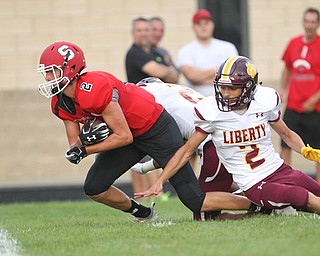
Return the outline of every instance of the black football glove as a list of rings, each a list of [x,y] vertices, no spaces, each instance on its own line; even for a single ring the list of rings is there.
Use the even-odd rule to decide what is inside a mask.
[[[79,135],[80,141],[81,139],[82,144],[86,146],[95,144],[102,141],[108,137],[111,132],[111,131],[104,122],[96,125],[94,127],[93,125],[96,119],[92,119],[85,123]]]
[[[81,160],[87,156],[87,153],[85,147],[74,147],[69,149],[68,149],[65,154],[65,158],[69,161],[74,164],[78,164]]]

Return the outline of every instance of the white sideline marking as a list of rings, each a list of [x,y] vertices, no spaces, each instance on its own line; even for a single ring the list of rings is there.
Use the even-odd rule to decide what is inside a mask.
[[[170,220],[166,221],[159,221],[151,223],[152,226],[157,228],[161,228],[175,225],[175,223],[174,223]]]
[[[13,239],[7,230],[0,228],[0,255],[3,256],[20,256],[19,252],[20,250],[17,240]]]

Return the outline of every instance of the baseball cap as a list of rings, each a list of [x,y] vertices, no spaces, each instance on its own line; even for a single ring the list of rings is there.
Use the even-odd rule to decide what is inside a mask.
[[[207,19],[212,20],[212,17],[209,11],[205,9],[200,9],[194,14],[193,19],[193,23],[197,23],[199,20],[203,19]]]

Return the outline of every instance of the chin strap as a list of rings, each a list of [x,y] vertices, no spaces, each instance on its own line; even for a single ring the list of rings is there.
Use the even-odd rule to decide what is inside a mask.
[[[64,70],[67,65],[67,64],[69,60],[70,54],[71,56],[70,51],[67,51],[64,61],[62,68],[62,72]]]
[[[85,68],[84,65],[79,71],[79,72],[75,74],[75,76],[71,79],[69,84],[71,84],[74,80],[78,78],[83,74],[86,72],[83,72]]]
[[[62,68],[62,70],[63,72],[66,67],[69,60],[70,55],[71,55],[69,51],[68,51],[65,57],[64,62]],[[71,79],[70,80],[69,84],[70,84],[81,75],[83,70],[84,70],[85,67],[84,66],[82,67],[81,68],[78,73],[76,73],[74,77]]]

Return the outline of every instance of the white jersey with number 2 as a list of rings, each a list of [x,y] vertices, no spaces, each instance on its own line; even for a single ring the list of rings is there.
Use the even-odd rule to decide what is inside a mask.
[[[139,85],[139,86],[154,95],[156,102],[162,105],[167,111],[175,120],[177,124],[184,139],[188,140],[194,129],[194,118],[193,114],[195,105],[197,103],[204,98],[204,96],[192,89],[185,86],[175,84],[163,83],[147,83]]]
[[[257,91],[246,112],[241,114],[234,111],[228,112],[223,112],[219,110],[214,96],[206,97],[196,105],[195,112],[195,122],[196,130],[202,132],[212,135],[212,140],[216,147],[218,155],[223,164],[241,189],[245,191],[257,183],[277,170],[284,162],[275,151],[271,139],[271,132],[269,122],[276,121],[280,118],[280,100],[279,96],[274,89],[266,87],[258,86]]]

